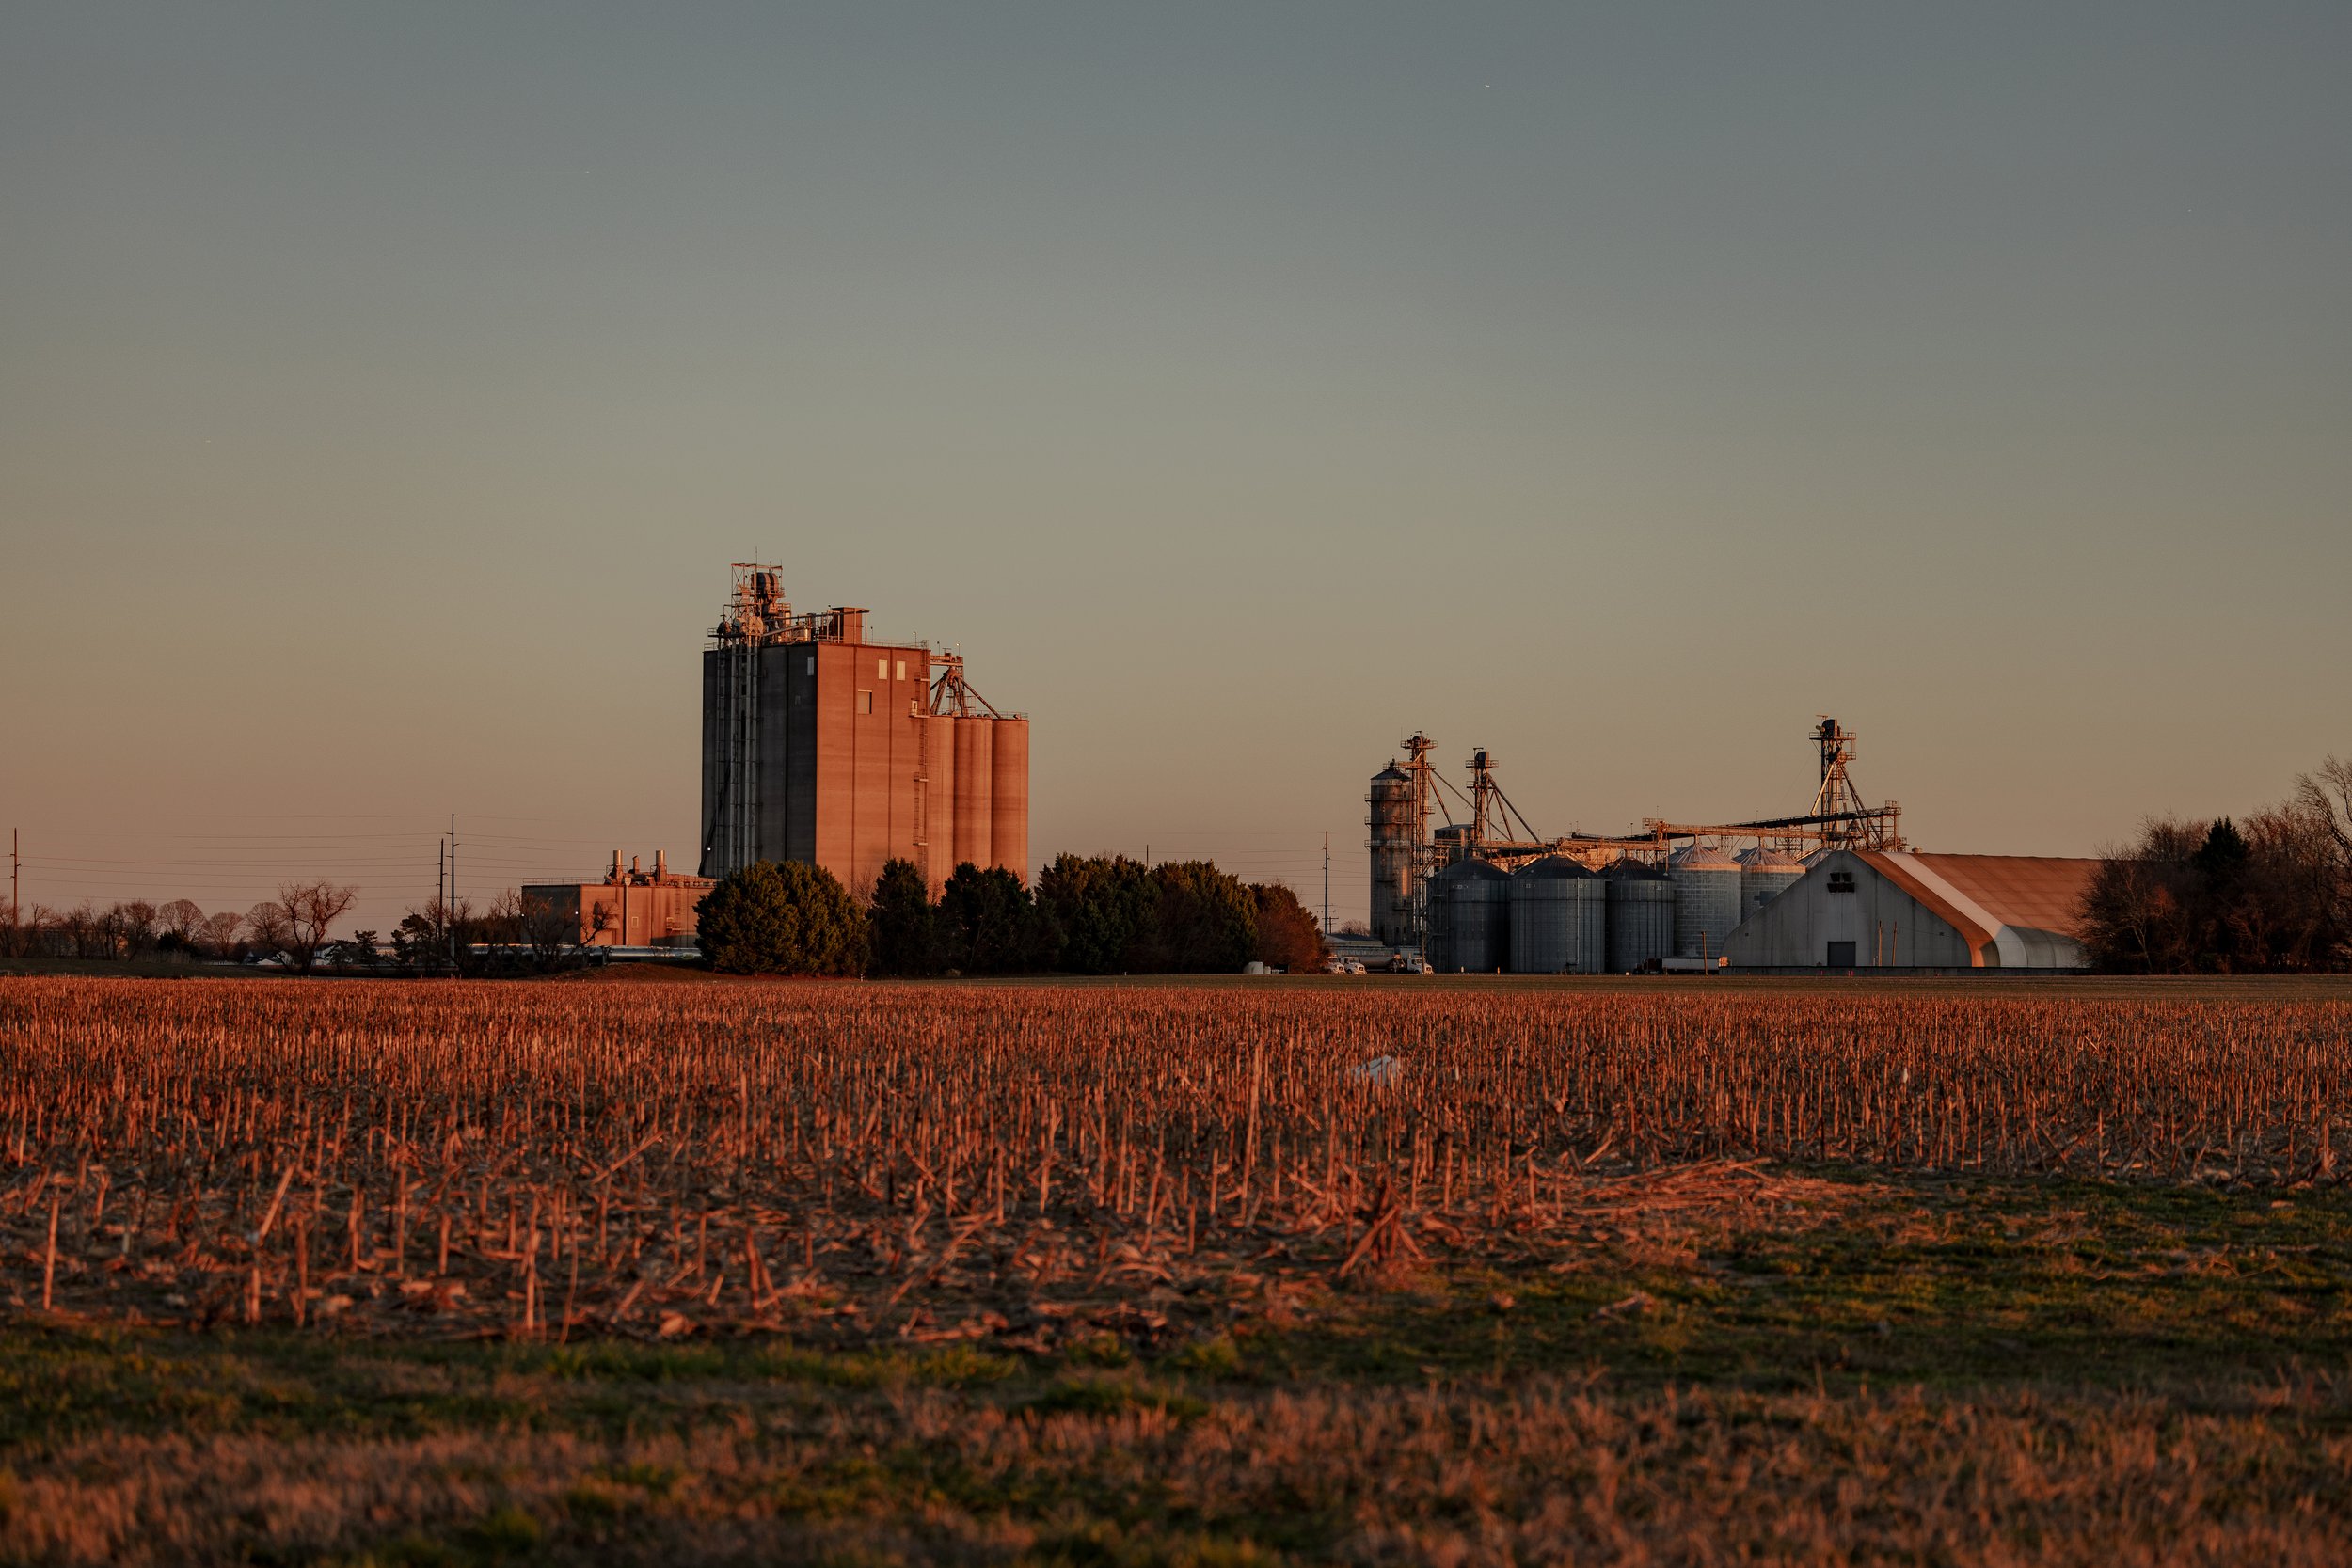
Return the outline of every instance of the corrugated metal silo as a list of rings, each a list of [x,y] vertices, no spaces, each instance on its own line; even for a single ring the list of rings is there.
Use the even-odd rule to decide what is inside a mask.
[[[1665,872],[1628,857],[1610,865],[1600,878],[1605,885],[1607,929],[1607,968],[1613,972],[1633,972],[1675,953],[1675,887]]]
[[[1554,854],[1534,862],[1511,877],[1508,901],[1510,970],[1518,974],[1600,973],[1606,964],[1604,882],[1590,870],[1571,860]]]
[[[1408,936],[1412,840],[1412,784],[1405,772],[1393,766],[1372,777],[1368,795],[1372,877],[1370,924],[1375,938],[1393,943],[1405,941]]]
[[[954,719],[954,863],[984,868],[993,864],[991,810],[993,746],[992,721],[985,717],[958,717]]]
[[[999,718],[990,721],[992,736],[990,816],[991,863],[1013,872],[1026,885],[1028,873],[1028,721],[1025,718]]]
[[[1737,861],[1716,849],[1692,845],[1670,856],[1668,875],[1676,893],[1676,956],[1715,958],[1722,953],[1724,940],[1740,921],[1740,866]]]
[[[1774,850],[1759,847],[1742,853],[1737,858],[1740,864],[1740,916],[1744,920],[1803,878],[1806,867],[1795,857]]]
[[[1442,868],[1431,878],[1429,887],[1429,962],[1439,972],[1491,972],[1503,968],[1509,957],[1510,875],[1486,862],[1469,858]]]

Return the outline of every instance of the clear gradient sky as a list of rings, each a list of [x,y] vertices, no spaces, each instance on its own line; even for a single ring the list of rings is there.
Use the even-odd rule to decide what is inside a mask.
[[[242,909],[285,871],[320,869],[360,882],[372,925],[430,894],[436,814],[461,812],[470,893],[696,842],[698,648],[736,559],[781,561],[796,604],[863,603],[882,631],[960,644],[983,694],[1035,716],[1032,848],[1204,854],[1320,897],[1321,835],[1331,832],[1337,913],[1363,912],[1363,782],[1420,726],[1451,768],[1481,744],[1539,830],[1797,810],[1812,786],[1805,727],[1830,710],[1863,735],[1858,780],[1934,849],[2080,854],[2155,813],[2243,813],[2352,736],[2352,6],[1907,6],[151,5],[12,1],[0,31],[0,823],[27,834],[27,903],[143,895]]]

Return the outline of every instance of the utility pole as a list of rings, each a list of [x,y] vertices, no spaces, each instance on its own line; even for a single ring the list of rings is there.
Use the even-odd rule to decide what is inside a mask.
[[[1324,836],[1324,905],[1323,915],[1324,933],[1327,938],[1331,932],[1330,897],[1330,871],[1329,836],[1327,829]]]
[[[450,819],[449,845],[450,907],[453,912],[457,895],[457,848],[456,817],[453,811]],[[453,911],[449,924],[451,960],[454,969],[457,963],[457,934],[456,922]]]
[[[21,872],[20,830],[11,828],[11,886],[10,925],[12,936],[21,920],[21,901],[20,879]]]

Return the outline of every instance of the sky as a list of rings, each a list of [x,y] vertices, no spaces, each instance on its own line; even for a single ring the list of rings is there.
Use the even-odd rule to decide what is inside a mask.
[[[960,647],[981,694],[1033,717],[1031,850],[1201,855],[1322,901],[1325,834],[1336,917],[1364,912],[1364,783],[1420,728],[1454,775],[1477,746],[1539,832],[1794,813],[1811,798],[1815,714],[1856,730],[1863,795],[1900,800],[1913,841],[1934,850],[2088,854],[2153,814],[2244,814],[2352,737],[2352,7],[2313,5],[1804,6],[122,4],[11,0],[0,24],[0,822],[23,832],[25,904],[182,896],[240,910],[291,875],[353,881],[375,927],[432,893],[437,832],[457,813],[465,893],[598,871],[612,849],[691,862],[697,834],[699,650],[737,560],[779,562],[796,606],[866,605],[878,632]]]

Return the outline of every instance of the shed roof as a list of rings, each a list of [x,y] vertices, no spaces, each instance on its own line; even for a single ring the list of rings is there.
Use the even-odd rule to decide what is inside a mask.
[[[2096,859],[1874,851],[1860,851],[1859,857],[1967,936],[1973,948],[1994,941],[2004,928],[2022,933],[2047,933],[2071,940],[2077,938],[2082,897],[2100,863]]]

